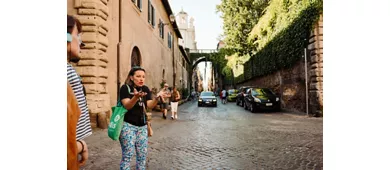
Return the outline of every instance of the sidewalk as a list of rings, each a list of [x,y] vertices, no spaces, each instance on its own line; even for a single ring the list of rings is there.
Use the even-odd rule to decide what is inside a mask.
[[[162,113],[158,105],[157,108],[156,108],[151,111],[152,115],[152,125],[153,131],[155,131],[169,124],[173,120],[170,120],[170,106],[169,106],[167,114],[167,119],[163,119],[162,117]],[[185,99],[179,101],[179,106],[187,102]]]
[[[157,105],[153,110],[153,111],[160,112],[161,114],[160,105]],[[178,104],[179,106],[187,102],[187,100],[185,99],[181,99],[183,100],[180,100]],[[168,111],[170,111],[171,106],[169,105]]]

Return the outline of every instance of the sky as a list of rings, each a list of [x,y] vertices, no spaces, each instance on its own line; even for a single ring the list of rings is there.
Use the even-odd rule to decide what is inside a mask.
[[[195,38],[197,42],[197,49],[216,49],[218,41],[217,38],[219,35],[223,33],[223,22],[219,15],[221,15],[216,13],[216,5],[220,4],[221,0],[169,0],[172,9],[175,14],[177,14],[181,11],[182,7],[184,11],[188,13],[189,17],[194,17],[195,33]]]
[[[217,49],[218,40],[217,39],[219,35],[223,33],[223,21],[220,17],[220,13],[216,13],[216,5],[220,4],[222,0],[169,0],[172,9],[175,14],[178,14],[182,9],[189,14],[189,18],[194,17],[195,35],[195,39],[197,42],[197,49]],[[203,86],[206,90],[208,83],[209,76],[211,76],[211,71],[210,69],[211,63],[207,63],[206,78],[203,82]],[[200,62],[202,63],[197,64],[201,74],[204,75],[205,68],[206,66],[205,62]]]

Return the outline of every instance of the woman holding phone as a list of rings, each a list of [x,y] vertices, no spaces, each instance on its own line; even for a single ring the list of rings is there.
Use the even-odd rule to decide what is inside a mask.
[[[120,89],[120,99],[123,105],[128,111],[124,117],[123,127],[119,139],[122,150],[122,157],[120,165],[120,170],[126,170],[130,169],[130,162],[135,150],[136,156],[136,169],[142,169],[142,170],[146,168],[146,161],[148,142],[148,135],[146,117],[144,110],[144,107],[153,108],[156,106],[159,95],[152,99],[152,94],[148,87],[144,85],[145,83],[145,71],[142,67],[134,66],[130,71],[127,78],[126,82]]]

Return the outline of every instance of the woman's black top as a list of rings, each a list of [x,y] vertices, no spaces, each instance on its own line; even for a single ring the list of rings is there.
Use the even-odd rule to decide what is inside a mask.
[[[142,88],[142,92],[146,92],[148,94],[142,98],[142,101],[138,100],[138,102],[126,113],[124,117],[124,121],[133,125],[138,126],[142,126],[146,125],[146,116],[143,109],[144,109],[143,106],[144,104],[146,109],[147,107],[147,100],[152,100],[151,93],[148,87],[146,86],[142,86],[144,87],[138,87],[136,88],[139,93]],[[127,98],[131,99],[134,95],[134,87],[129,85],[128,85],[130,89],[131,94],[130,94],[127,86],[123,84],[120,90],[120,100]]]

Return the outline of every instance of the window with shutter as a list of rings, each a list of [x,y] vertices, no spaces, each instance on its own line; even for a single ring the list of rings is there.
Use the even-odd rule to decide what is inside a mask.
[[[152,21],[151,23],[153,27],[155,27],[155,10],[153,6],[151,4],[152,13],[152,17],[151,15],[152,19],[151,17]]]
[[[148,0],[148,22],[151,23],[151,4],[150,0]]]
[[[138,8],[142,11],[142,0],[137,0],[137,4]]]
[[[164,33],[163,32],[163,28],[164,26],[161,19],[159,19],[159,26],[158,24],[159,30],[159,34],[160,38],[162,38]]]
[[[162,37],[160,38],[164,39],[164,27],[165,27],[163,23],[161,23],[162,27],[161,25],[162,29],[162,34],[161,32]]]
[[[168,34],[168,47],[171,48],[171,36],[169,31]]]

